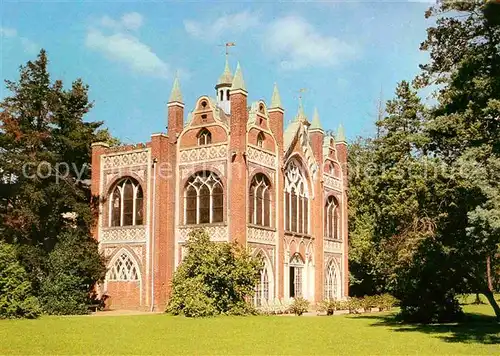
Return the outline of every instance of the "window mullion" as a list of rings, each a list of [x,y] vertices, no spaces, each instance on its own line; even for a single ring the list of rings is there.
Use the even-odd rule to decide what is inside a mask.
[[[132,216],[132,225],[135,226],[136,224],[136,207],[137,193],[138,189],[136,185],[135,187],[133,184],[133,200],[132,209],[133,207]]]
[[[200,193],[199,189],[196,189],[196,194],[197,192],[196,199],[196,223],[199,224],[200,218]]]
[[[123,184],[120,190],[120,226],[123,226],[124,214],[123,216],[124,208],[124,193],[125,189],[124,188],[125,184]]]
[[[211,187],[209,187],[210,194],[209,201],[209,222],[212,223],[213,221],[213,186]]]

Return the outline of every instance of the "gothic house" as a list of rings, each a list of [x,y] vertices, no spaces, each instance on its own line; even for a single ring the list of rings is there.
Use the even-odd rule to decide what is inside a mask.
[[[153,134],[148,143],[110,148],[105,143],[94,143],[92,149],[92,193],[100,198],[99,216],[92,232],[109,261],[107,276],[100,290],[112,298],[113,307],[149,310],[164,310],[170,290],[170,281],[185,252],[185,242],[190,230],[203,226],[215,241],[236,241],[246,246],[265,262],[253,300],[256,305],[302,296],[313,302],[328,298],[344,298],[348,292],[347,174],[345,170],[347,159],[347,146],[341,125],[335,138],[325,134],[316,109],[309,122],[300,102],[297,114],[285,126],[284,111],[276,84],[269,104],[261,100],[250,103],[239,63],[233,76],[227,61],[225,69],[215,85],[216,97],[201,96],[186,116],[179,81],[175,79],[168,105],[167,133]]]

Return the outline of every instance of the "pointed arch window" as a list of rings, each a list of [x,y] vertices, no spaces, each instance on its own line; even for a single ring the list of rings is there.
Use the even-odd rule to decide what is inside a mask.
[[[296,253],[290,258],[289,271],[289,291],[290,297],[296,298],[302,296],[302,289],[303,275],[304,261],[300,253]]]
[[[212,136],[209,130],[205,128],[202,128],[198,134],[198,145],[208,145],[212,143]]]
[[[325,210],[324,214],[325,218],[324,229],[324,233],[325,237],[333,239],[340,239],[340,222],[339,205],[337,200],[334,196],[330,196],[327,200],[325,206]]]
[[[259,307],[269,302],[270,298],[270,288],[269,275],[267,261],[262,255],[257,256],[262,260],[262,264],[263,266],[260,271],[259,279],[255,287],[255,291],[253,300],[254,306]]]
[[[285,230],[287,231],[308,234],[309,232],[309,196],[307,182],[301,169],[297,162],[291,161],[288,165],[285,172]]]
[[[264,144],[265,137],[263,133],[261,132],[260,132],[257,137],[257,146],[261,148],[263,148]]]
[[[339,295],[338,290],[338,271],[336,265],[332,259],[326,267],[324,281],[324,298],[328,300],[338,299]]]
[[[263,173],[257,173],[252,179],[249,194],[249,222],[252,224],[271,227],[271,197],[270,191],[271,187],[269,179]]]
[[[111,268],[108,272],[108,280],[113,281],[135,281],[139,280],[139,274],[138,267],[128,253],[123,252],[116,259]]]
[[[115,185],[109,197],[109,226],[114,227],[120,226],[141,225],[143,224],[143,193],[142,188],[138,182],[131,178],[125,178]]]
[[[222,183],[219,178],[215,173],[208,171],[201,171],[190,177],[188,181],[185,190],[185,224],[201,224],[223,222],[223,216],[224,194]]]

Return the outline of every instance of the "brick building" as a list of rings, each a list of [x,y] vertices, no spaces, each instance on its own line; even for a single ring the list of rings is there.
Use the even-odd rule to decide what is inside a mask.
[[[312,301],[348,296],[347,177],[346,173],[347,147],[341,125],[335,138],[324,134],[316,109],[309,122],[300,102],[297,114],[284,128],[284,111],[276,85],[269,105],[261,100],[250,103],[239,63],[233,77],[226,59],[226,66],[215,87],[217,97],[201,96],[186,116],[179,80],[175,79],[168,104],[167,133],[153,134],[149,143],[111,148],[100,142],[92,146],[92,193],[100,198],[99,216],[93,230],[103,252],[109,258],[108,273],[100,291],[111,296],[113,307],[152,310],[164,310],[170,290],[170,281],[185,252],[184,245],[189,232],[196,227],[204,227],[215,241],[237,241],[262,258],[265,264],[253,300],[257,305],[279,299],[286,300],[300,295]]]

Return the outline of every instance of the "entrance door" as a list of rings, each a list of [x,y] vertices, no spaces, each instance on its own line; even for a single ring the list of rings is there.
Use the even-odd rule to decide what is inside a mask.
[[[290,296],[291,298],[300,297],[302,296],[302,267],[297,267],[294,266],[290,267]]]

